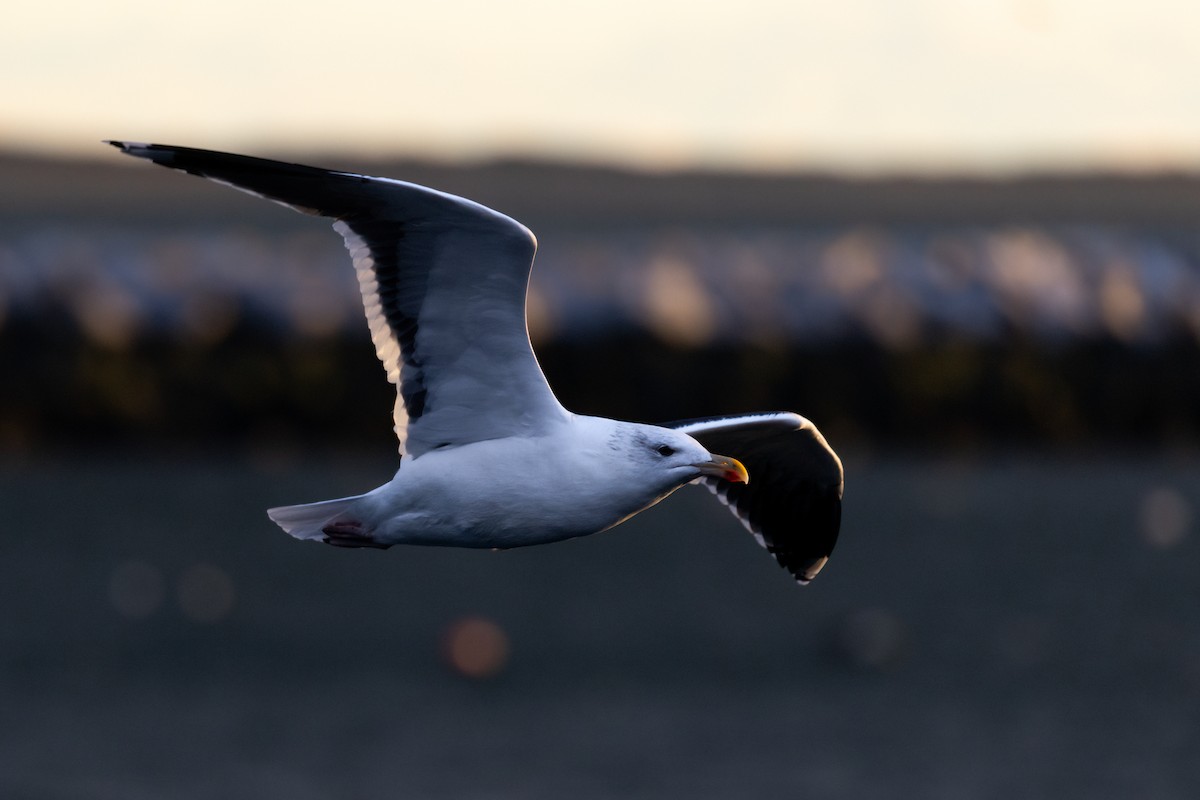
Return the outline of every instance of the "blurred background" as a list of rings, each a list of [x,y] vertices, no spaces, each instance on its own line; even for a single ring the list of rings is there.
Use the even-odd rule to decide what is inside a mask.
[[[1200,12],[1185,2],[1036,0],[685,3],[619,1],[588,8],[544,2],[278,4],[221,0],[170,11],[140,0],[91,5],[63,0],[12,10],[0,40],[0,358],[0,794],[29,798],[710,797],[1195,797],[1200,784],[1200,64],[1193,38]],[[820,579],[800,590],[708,494],[692,488],[604,536],[503,554],[409,548],[352,553],[293,542],[265,519],[264,508],[362,492],[386,481],[397,464],[389,420],[393,396],[372,351],[348,257],[326,222],[127,158],[99,144],[112,137],[246,152],[415,181],[481,201],[529,224],[541,242],[530,295],[530,332],[551,385],[573,411],[647,421],[791,408],[814,420],[844,459],[847,476],[842,540]]]

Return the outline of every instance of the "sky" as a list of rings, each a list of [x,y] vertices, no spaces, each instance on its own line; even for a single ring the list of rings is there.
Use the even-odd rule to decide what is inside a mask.
[[[695,0],[608,0],[601,2],[446,0],[441,2],[216,0],[181,6],[149,0],[41,0],[5,9],[0,27],[0,148],[98,155],[99,139],[122,138],[275,154],[317,151],[377,155],[413,154],[448,159],[524,156],[580,159],[653,168],[698,166],[859,171],[1018,171],[1032,169],[1200,169],[1200,3],[1188,0],[746,0],[712,3]]]

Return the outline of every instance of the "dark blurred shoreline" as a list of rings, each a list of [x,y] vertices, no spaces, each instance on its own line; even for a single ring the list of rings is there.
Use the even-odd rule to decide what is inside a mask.
[[[674,347],[642,332],[588,342],[548,343],[537,348],[543,369],[566,407],[582,413],[653,422],[755,410],[794,409],[816,421],[831,440],[852,448],[897,447],[920,452],[1119,448],[1132,452],[1163,451],[1198,452],[1200,437],[1200,352],[1192,342],[1144,350],[1109,341],[1049,353],[1029,344],[982,346],[960,343],[899,354],[864,341],[817,348]],[[180,348],[176,342],[150,339],[117,353],[73,337],[30,332],[24,325],[13,324],[0,348],[0,372],[19,377],[0,388],[0,447],[18,452],[49,447],[207,448],[218,442],[261,442],[293,448],[314,440],[340,447],[366,447],[388,436],[394,389],[385,382],[366,334],[318,342],[298,342],[260,331],[233,334],[213,348]]]
[[[819,172],[771,173],[700,170],[652,171],[564,162],[503,159],[457,163],[401,158],[365,158],[348,153],[276,154],[255,151],[255,155],[407,180],[476,199],[534,227],[630,225],[750,224],[754,225],[1074,223],[1192,228],[1200,218],[1200,174],[1174,171],[1089,173],[1083,172],[921,176],[913,175],[848,176]],[[227,189],[195,181],[166,180],[161,171],[124,159],[98,142],[95,157],[71,159],[0,152],[0,218],[139,219],[149,222],[227,220],[234,214],[247,223],[287,224],[287,218],[252,197],[231,198]]]
[[[1048,175],[988,179],[639,172],[593,166],[507,161],[455,165],[317,155],[296,160],[405,178],[471,197],[513,214],[541,235],[532,324],[538,356],[563,403],[580,412],[651,421],[764,409],[795,409],[812,418],[841,446],[949,451],[1015,448],[1196,450],[1200,443],[1200,175]],[[27,453],[42,447],[204,447],[214,442],[328,442],[335,446],[374,443],[387,431],[392,397],[372,352],[343,250],[323,223],[221,187],[121,158],[98,144],[95,158],[71,161],[0,154],[0,393],[0,449]]]

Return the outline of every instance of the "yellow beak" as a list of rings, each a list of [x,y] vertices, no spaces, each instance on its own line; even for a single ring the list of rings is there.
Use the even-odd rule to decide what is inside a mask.
[[[749,475],[743,464],[734,458],[725,456],[713,455],[710,461],[702,462],[692,465],[701,471],[702,475],[717,477],[727,481],[749,484]]]

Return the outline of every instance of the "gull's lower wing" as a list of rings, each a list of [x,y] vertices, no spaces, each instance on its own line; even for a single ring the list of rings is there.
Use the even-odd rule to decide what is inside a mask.
[[[744,463],[751,479],[746,485],[707,477],[701,481],[725,504],[777,561],[802,583],[808,583],[821,570],[835,546],[840,526],[843,477],[842,463],[813,424],[799,415],[784,412],[677,421],[661,424],[692,436],[711,452],[734,457]]]
[[[307,213],[334,218],[354,261],[375,348],[390,381],[398,385],[395,423],[402,450],[416,456],[436,447],[516,435],[533,435],[566,416],[546,382],[531,348],[526,327],[525,298],[537,242],[530,231],[514,220],[474,202],[409,183],[194,148],[110,141],[124,153],[220,182]]]

